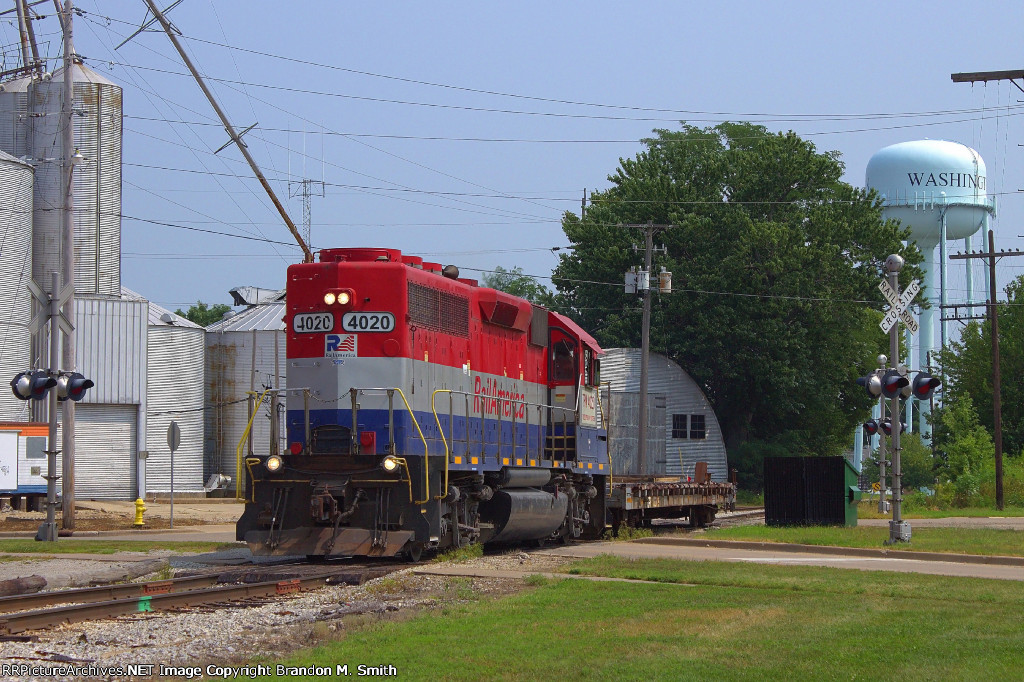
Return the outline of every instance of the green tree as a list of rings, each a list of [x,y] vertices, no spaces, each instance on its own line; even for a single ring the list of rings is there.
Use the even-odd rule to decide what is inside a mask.
[[[936,450],[940,460],[939,472],[942,479],[953,484],[954,492],[954,503],[963,506],[972,502],[978,495],[986,469],[992,469],[991,464],[994,460],[994,446],[990,433],[979,423],[979,416],[970,397],[962,394],[946,404],[938,417],[939,425],[934,434]]]
[[[906,489],[915,489],[923,487],[934,488],[936,481],[936,474],[933,455],[931,449],[922,442],[919,433],[903,433],[901,437],[901,466],[902,486]],[[864,460],[863,473],[872,481],[877,481],[879,477],[879,469],[877,459],[870,458]]]
[[[640,342],[640,297],[623,293],[624,271],[642,262],[633,245],[643,245],[641,231],[623,225],[652,222],[674,226],[655,237],[668,248],[654,263],[673,272],[673,294],[654,296],[651,330],[652,349],[675,359],[703,387],[714,407],[731,453],[743,442],[777,443],[781,434],[796,433],[794,453],[832,454],[846,447],[855,424],[866,416],[870,399],[855,382],[888,346],[878,327],[883,303],[878,288],[883,260],[891,253],[901,253],[907,262],[900,279],[919,276],[917,248],[901,244],[908,232],[883,219],[877,198],[841,181],[843,166],[836,151],[823,153],[793,133],[771,135],[763,126],[728,122],[705,130],[684,124],[681,131],[657,130],[634,159],[621,159],[607,191],[595,192],[584,219],[566,212],[562,227],[574,249],[561,256],[553,278],[568,312],[607,346],[637,346]]]
[[[204,327],[208,326],[222,319],[223,315],[227,312],[231,310],[231,306],[224,304],[216,304],[209,306],[201,301],[197,301],[195,305],[190,306],[187,312],[183,312],[180,308],[175,311],[176,314],[189,320],[194,323]]]
[[[1024,383],[1020,379],[1024,374],[1024,274],[1009,284],[1006,290],[1008,301],[999,306],[999,325],[1003,451],[1012,456],[1019,456],[1024,448]],[[972,322],[963,329],[960,339],[950,344],[948,349],[940,353],[940,360],[945,372],[944,394],[948,400],[969,397],[976,407],[980,422],[990,433],[994,433],[992,371],[991,323],[987,320],[981,323]]]
[[[484,274],[481,281],[485,287],[493,288],[550,308],[554,307],[554,294],[546,287],[530,276],[523,274],[522,268],[517,266],[508,271],[500,266],[496,266],[493,272]]]

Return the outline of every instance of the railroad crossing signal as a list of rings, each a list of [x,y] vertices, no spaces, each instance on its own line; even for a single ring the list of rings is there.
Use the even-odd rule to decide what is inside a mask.
[[[56,382],[58,393],[58,400],[62,402],[69,399],[76,402],[80,401],[84,398],[86,390],[95,386],[94,382],[78,372],[72,372],[68,373],[61,373]]]
[[[878,431],[880,427],[878,422],[874,419],[870,419],[862,425],[866,433],[870,436],[874,436]]]
[[[878,372],[873,372],[863,377],[858,378],[856,382],[860,385],[864,386],[867,393],[871,397],[876,398],[881,395],[882,388],[881,379]]]
[[[914,396],[920,400],[928,400],[933,394],[935,389],[941,385],[941,381],[927,372],[921,371],[915,377],[912,383],[912,392]]]
[[[58,383],[44,370],[22,372],[15,376],[10,383],[15,397],[21,400],[41,400],[45,398],[50,388],[54,387]]]
[[[903,388],[909,385],[909,380],[896,369],[889,369],[883,375],[881,379],[881,393],[886,398],[892,398],[899,397]]]
[[[917,322],[906,309],[920,290],[919,280],[912,280],[902,294],[898,294],[888,282],[883,279],[878,288],[891,306],[888,312],[879,325],[884,332],[888,333],[898,320],[902,320],[912,334],[916,334],[919,328]]]

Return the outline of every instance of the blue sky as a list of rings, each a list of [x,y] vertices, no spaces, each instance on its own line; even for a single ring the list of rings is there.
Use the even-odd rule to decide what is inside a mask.
[[[559,220],[563,210],[579,211],[583,189],[605,189],[620,157],[634,155],[653,127],[675,128],[681,118],[700,126],[724,120],[760,120],[772,130],[793,130],[824,149],[841,151],[850,183],[862,186],[869,156],[888,144],[927,137],[956,140],[979,149],[988,166],[990,191],[998,193],[997,247],[1022,248],[1023,161],[1020,91],[1006,83],[973,86],[951,83],[951,72],[1023,68],[1019,38],[1024,10],[1020,3],[904,3],[740,2],[434,3],[242,2],[235,0],[187,0],[169,14],[236,127],[260,123],[245,139],[281,198],[289,198],[289,180],[324,180],[325,196],[312,199],[312,243],[317,247],[388,246],[460,267],[471,278],[499,265],[546,277],[557,261],[550,248],[566,245]],[[113,49],[146,15],[143,1],[80,0],[74,43],[88,65],[124,87],[123,284],[171,309],[197,301],[229,303],[228,289],[237,285],[284,286],[284,267],[300,258],[286,229],[235,148],[212,154],[227,140],[208,104],[162,33],[144,33],[117,51]],[[53,18],[36,24],[43,50],[56,57],[61,46]],[[1024,271],[1023,258],[1001,263],[1001,284]],[[293,220],[302,223],[302,204],[294,198],[285,201]],[[4,45],[16,44],[16,31],[7,23],[0,25]],[[241,239],[155,224],[163,223],[245,236]],[[963,275],[951,272],[950,288],[963,287]]]

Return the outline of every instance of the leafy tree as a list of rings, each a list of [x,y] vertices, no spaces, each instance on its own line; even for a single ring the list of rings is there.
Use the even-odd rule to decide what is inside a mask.
[[[969,395],[962,395],[945,405],[939,416],[940,428],[936,429],[934,436],[937,453],[940,459],[940,475],[946,481],[954,484],[954,502],[961,506],[969,503],[978,496],[984,473],[994,459],[994,445],[989,432],[980,424],[978,414]]]
[[[870,400],[855,382],[888,346],[878,326],[883,301],[877,288],[884,259],[891,253],[902,253],[908,265],[900,275],[906,281],[919,274],[920,253],[901,242],[908,232],[884,220],[876,197],[841,181],[843,166],[836,151],[823,153],[794,133],[770,134],[764,127],[746,123],[725,123],[705,130],[684,124],[681,131],[657,130],[634,159],[621,159],[607,191],[595,192],[584,219],[566,212],[562,226],[574,249],[561,256],[553,278],[570,313],[607,346],[639,346],[641,330],[640,297],[623,293],[623,272],[643,261],[632,247],[643,244],[641,230],[623,226],[650,222],[673,225],[655,238],[668,252],[655,260],[655,269],[665,266],[673,273],[673,294],[653,296],[651,347],[680,363],[705,390],[714,407],[731,453],[743,442],[775,443],[781,434],[797,434],[792,453],[833,454],[845,447],[855,424],[866,415]]]
[[[194,323],[204,327],[208,326],[222,319],[224,313],[230,311],[231,307],[225,304],[216,304],[209,306],[201,301],[197,301],[195,305],[190,306],[187,312],[183,312],[180,308],[175,311],[176,314],[189,320]]]
[[[999,325],[1002,425],[1004,452],[1012,456],[1020,455],[1024,446],[1024,383],[1020,379],[1024,374],[1024,274],[1009,284],[1006,290],[1009,302],[999,305]],[[976,407],[980,422],[990,433],[994,433],[992,375],[991,323],[987,320],[981,323],[972,322],[965,327],[959,340],[950,344],[948,349],[939,354],[945,374],[945,397],[956,399],[968,396]]]
[[[901,468],[902,486],[906,489],[915,489],[923,487],[934,488],[936,480],[936,474],[933,455],[931,449],[922,442],[919,433],[903,433],[901,437]],[[877,459],[865,459],[862,472],[872,481],[877,481],[879,477],[879,469]],[[887,476],[891,475],[891,471],[887,471]],[[891,453],[886,456],[891,458]]]
[[[482,284],[487,287],[503,291],[513,295],[550,308],[554,307],[554,294],[546,287],[541,284],[532,277],[523,274],[522,268],[517,266],[508,271],[500,266],[496,266],[493,272],[484,274],[482,278]]]

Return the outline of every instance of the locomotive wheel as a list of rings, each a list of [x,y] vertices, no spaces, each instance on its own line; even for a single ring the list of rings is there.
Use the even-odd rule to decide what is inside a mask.
[[[409,562],[414,563],[418,562],[421,560],[424,548],[423,543],[413,541],[403,553],[404,558]]]

